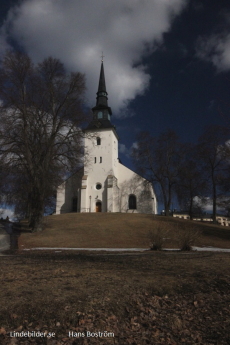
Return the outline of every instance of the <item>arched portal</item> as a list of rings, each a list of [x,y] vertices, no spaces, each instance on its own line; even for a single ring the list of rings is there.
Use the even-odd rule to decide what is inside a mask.
[[[96,204],[96,212],[101,212],[102,210],[102,205],[101,201],[97,201]]]
[[[132,194],[129,196],[129,209],[136,209],[137,208],[136,205],[136,196]]]

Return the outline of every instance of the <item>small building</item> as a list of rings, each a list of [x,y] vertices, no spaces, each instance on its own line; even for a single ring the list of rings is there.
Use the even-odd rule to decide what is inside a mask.
[[[198,215],[194,215],[193,218],[194,221],[200,221],[209,222],[213,222],[213,219],[211,214],[206,214],[200,215],[200,214]],[[218,224],[225,226],[230,226],[230,218],[222,215],[217,215],[216,219]],[[184,212],[178,212],[173,214],[173,217],[190,220],[190,217],[188,213]]]
[[[119,212],[142,213],[157,214],[157,199],[151,183],[122,164],[118,157],[118,142],[119,138],[115,127],[111,121],[112,111],[108,104],[108,94],[106,89],[103,60],[101,66],[98,89],[96,100],[96,106],[92,108],[93,118],[91,122],[85,130],[85,156],[87,156],[83,169],[69,178],[60,185],[57,191],[56,214],[72,212]]]

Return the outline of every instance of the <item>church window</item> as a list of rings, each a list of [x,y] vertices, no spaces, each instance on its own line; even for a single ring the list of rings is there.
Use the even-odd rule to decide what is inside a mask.
[[[136,196],[132,194],[129,196],[129,209],[136,209],[137,208],[136,205]]]
[[[96,189],[99,190],[102,188],[102,185],[99,183],[96,184]]]
[[[96,156],[94,159],[94,163],[96,163]]]
[[[102,157],[100,157],[100,163],[102,163]]]
[[[101,138],[97,137],[97,145],[101,145]]]
[[[104,114],[100,111],[99,113],[98,111],[98,119],[102,119],[103,115]]]

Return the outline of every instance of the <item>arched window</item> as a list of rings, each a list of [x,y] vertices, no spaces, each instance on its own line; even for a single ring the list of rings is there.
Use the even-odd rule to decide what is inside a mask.
[[[101,145],[101,138],[97,137],[97,145]]]
[[[132,194],[129,196],[129,209],[136,209],[136,196]]]

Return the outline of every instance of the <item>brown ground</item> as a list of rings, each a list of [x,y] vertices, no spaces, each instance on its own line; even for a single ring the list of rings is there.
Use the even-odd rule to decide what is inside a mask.
[[[96,344],[141,345],[182,345],[225,345],[230,344],[230,253],[198,252],[161,252],[147,251],[143,253],[106,253],[66,251],[23,251],[19,249],[16,255],[0,257],[1,300],[0,317],[0,344],[15,345],[21,344],[76,345]],[[168,232],[165,246],[177,248],[179,239],[190,228],[201,235],[195,239],[197,245],[208,245],[216,247],[230,248],[230,229],[218,226],[145,215],[100,214],[87,215],[72,214],[66,215],[47,217],[45,230],[38,234],[23,233],[19,238],[20,248],[45,247],[138,247],[149,248],[149,230],[159,228]],[[13,331],[21,332],[26,331],[55,332],[55,338],[16,338],[11,336]],[[87,332],[101,332],[102,337],[87,337]],[[79,337],[69,337],[69,332],[74,335]]]
[[[0,268],[1,283],[0,292],[1,299],[0,322],[0,344],[47,344],[51,345],[64,344],[138,344],[142,345],[149,344],[179,345],[183,344],[218,345],[230,344],[230,275],[229,271],[230,253],[218,253],[148,252],[144,254],[78,254],[74,252],[38,252],[34,251],[13,256],[1,257]],[[29,331],[55,332],[55,339],[27,338],[10,338],[10,331]],[[85,335],[89,332],[113,332],[115,337],[88,338],[86,337],[68,338],[68,331],[81,333]]]
[[[20,248],[43,247],[98,248],[149,248],[150,239],[149,232],[159,227],[164,231],[167,232],[165,236],[167,239],[163,246],[167,248],[178,248],[179,245],[178,240],[188,228],[199,232],[200,237],[196,239],[195,245],[200,246],[214,246],[222,248],[230,248],[230,228],[217,225],[208,224],[199,222],[182,220],[170,217],[164,217],[141,214],[103,213],[93,213],[89,214],[79,213],[69,213],[71,214],[56,215],[45,217],[45,231],[38,233],[26,233],[22,234],[19,240]]]

